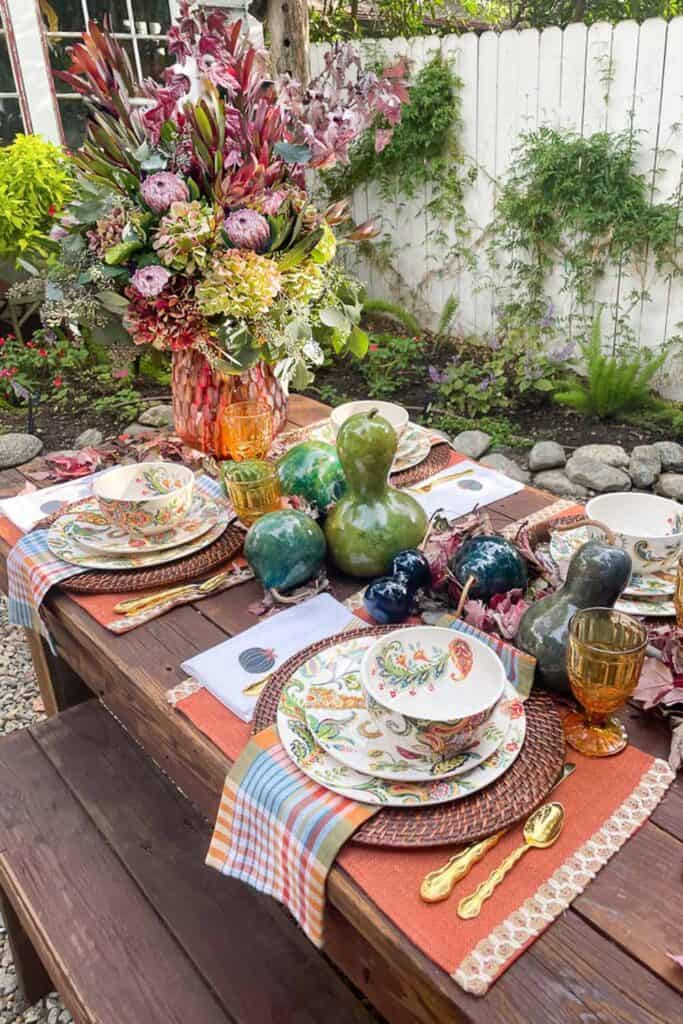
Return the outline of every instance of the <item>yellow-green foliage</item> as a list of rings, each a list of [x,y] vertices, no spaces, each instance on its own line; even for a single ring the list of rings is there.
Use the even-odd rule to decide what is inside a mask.
[[[69,159],[61,148],[38,136],[18,134],[10,145],[0,148],[0,259],[16,261],[18,257],[46,256],[49,250],[47,238],[55,214],[61,210],[72,191],[73,175]]]

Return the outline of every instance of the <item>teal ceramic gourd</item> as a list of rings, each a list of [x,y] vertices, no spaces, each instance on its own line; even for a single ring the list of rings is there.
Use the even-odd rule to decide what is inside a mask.
[[[584,544],[570,560],[565,584],[554,593],[533,603],[522,617],[516,639],[516,646],[537,658],[536,679],[543,687],[570,697],[571,691],[566,669],[566,659],[570,620],[576,612],[585,608],[613,606],[630,578],[632,565],[630,555],[621,549],[596,540]]]
[[[388,487],[388,476],[397,448],[396,433],[386,419],[372,412],[352,416],[344,422],[337,437],[337,448],[348,486],[348,492],[337,504],[326,519],[325,532],[331,557],[340,570],[351,576],[368,578],[388,574],[393,557],[401,550],[416,547],[423,539],[427,526],[427,518],[423,509],[412,496]]]
[[[339,500],[347,490],[346,480],[335,447],[328,443],[317,441],[307,441],[296,445],[283,455],[278,463],[278,473],[283,494],[300,496],[323,511]]]
[[[256,521],[248,531],[244,544],[244,555],[251,568],[267,589],[288,590],[309,580],[318,573],[324,561],[326,549],[325,538],[319,526],[311,517],[294,510],[282,510],[268,513]]]
[[[467,595],[472,598],[487,601],[496,594],[519,588],[523,589],[527,583],[527,570],[525,561],[516,547],[502,537],[483,535],[468,539],[459,547],[455,555],[449,562],[449,567],[462,587],[469,579],[474,578]]]

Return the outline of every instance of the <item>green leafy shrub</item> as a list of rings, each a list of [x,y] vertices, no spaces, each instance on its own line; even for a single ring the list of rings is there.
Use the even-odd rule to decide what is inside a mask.
[[[38,136],[29,136],[18,134],[10,145],[0,148],[0,259],[16,261],[18,257],[47,257],[50,247],[47,236],[54,216],[59,213],[72,192],[73,177],[70,161],[60,148]]]
[[[63,333],[48,329],[35,331],[32,338],[26,341],[17,338],[11,333],[0,339],[0,395],[6,404],[15,405],[21,401],[12,385],[16,384],[30,391],[34,396],[43,398],[50,397],[56,399],[69,378],[86,366],[91,358],[85,344],[77,345],[70,342]]]
[[[422,342],[418,338],[386,335],[376,335],[372,339],[365,359],[358,364],[358,369],[368,388],[368,396],[382,400],[390,399],[404,388],[412,381],[424,374],[426,368]]]
[[[615,355],[607,355],[602,351],[601,318],[597,316],[593,323],[590,339],[580,345],[585,360],[587,377],[578,379],[565,389],[556,393],[555,398],[557,402],[605,420],[619,414],[644,408],[653,402],[652,383],[655,376],[662,367],[667,355],[666,351],[653,355],[644,352],[623,350]]]

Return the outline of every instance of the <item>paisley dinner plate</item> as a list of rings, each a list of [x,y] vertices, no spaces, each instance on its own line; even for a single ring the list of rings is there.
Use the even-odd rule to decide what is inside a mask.
[[[676,613],[674,602],[669,600],[648,600],[626,599],[622,597],[614,605],[615,610],[628,614],[637,616],[656,617],[675,617]]]
[[[623,596],[647,598],[658,598],[672,596],[675,591],[675,576],[663,572],[662,574],[640,575],[633,575],[623,592]]]
[[[551,556],[559,568],[561,577],[565,579],[568,562],[581,546],[592,539],[605,539],[602,531],[591,526],[583,526],[570,531],[556,531],[551,533],[549,549]],[[639,598],[653,598],[668,597],[675,592],[675,577],[670,574],[663,574],[633,575],[623,592],[624,596]],[[660,611],[651,614],[674,614]],[[634,614],[646,614],[642,612],[630,612]]]
[[[71,528],[71,534],[82,547],[104,554],[117,555],[127,555],[133,552],[146,552],[161,551],[187,544],[204,534],[216,524],[220,515],[220,508],[217,502],[198,493],[193,496],[192,504],[186,518],[178,526],[152,536],[132,534],[108,522],[101,513],[89,513],[83,517],[78,517]]]
[[[563,563],[567,563],[579,548],[589,541],[596,539],[604,539],[604,532],[598,528],[591,526],[582,526],[573,530],[565,531],[552,531],[550,538],[550,555],[562,570]],[[566,564],[561,574],[564,578],[566,570]]]
[[[410,422],[399,439],[397,451],[390,473],[400,472],[419,464],[428,456],[432,446],[429,432],[417,424]],[[313,429],[311,433],[312,438],[334,444],[335,438],[331,424],[328,420]]]
[[[407,781],[426,781],[463,774],[487,759],[502,742],[519,699],[510,683],[488,721],[477,730],[472,747],[454,757],[442,758],[423,741],[409,721],[389,713],[380,722],[368,711],[360,676],[360,663],[372,640],[357,639],[321,652],[300,667],[292,678],[306,683],[303,702],[307,726],[320,746],[340,762],[363,773],[390,780]]]
[[[479,765],[460,775],[420,782],[388,780],[359,772],[337,760],[317,743],[307,724],[304,701],[307,685],[296,673],[283,689],[277,715],[277,726],[280,739],[289,757],[306,775],[321,785],[345,797],[367,804],[400,807],[437,805],[459,799],[477,792],[497,779],[511,766],[522,748],[526,731],[526,719],[522,702],[516,702],[506,735],[497,750]],[[335,652],[353,640],[329,649]]]
[[[206,533],[190,542],[168,550],[158,551],[130,552],[126,555],[114,556],[110,554],[99,553],[82,547],[73,532],[74,526],[78,521],[82,522],[90,512],[100,515],[98,503],[94,498],[88,503],[81,505],[77,511],[63,515],[50,528],[47,541],[50,551],[56,556],[69,563],[85,568],[112,570],[147,567],[168,563],[187,556],[203,549],[223,534],[230,518],[230,512],[227,506],[219,506],[219,515],[214,525]]]

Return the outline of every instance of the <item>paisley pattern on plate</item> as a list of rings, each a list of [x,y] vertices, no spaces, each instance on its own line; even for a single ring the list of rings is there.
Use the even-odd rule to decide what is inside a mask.
[[[623,592],[624,596],[635,597],[647,597],[654,598],[665,597],[675,594],[675,575],[663,573],[659,575],[633,575]]]
[[[604,534],[602,530],[591,526],[584,526],[568,531],[555,531],[551,533],[550,542],[550,555],[558,565],[568,562],[576,551],[588,541],[596,539],[604,539]]]
[[[526,730],[526,716],[520,703],[521,715],[511,718],[508,730],[498,749],[479,765],[461,775],[422,782],[388,781],[375,776],[361,773],[343,764],[319,746],[308,727],[303,703],[308,684],[295,676],[284,687],[277,715],[277,726],[280,739],[288,755],[301,771],[321,785],[350,799],[374,805],[402,807],[435,805],[463,798],[489,785],[509,768],[519,754],[523,744]]]
[[[187,517],[177,526],[159,534],[149,535],[131,534],[107,521],[102,514],[89,513],[87,517],[78,517],[71,529],[71,535],[83,547],[100,553],[114,555],[126,555],[132,552],[142,552],[161,551],[188,543],[201,536],[217,524],[220,514],[219,504],[196,492]]]
[[[82,547],[74,535],[73,530],[76,523],[87,521],[89,516],[95,515],[99,517],[99,508],[97,499],[93,499],[72,513],[67,513],[56,521],[50,529],[47,542],[50,550],[55,556],[67,562],[85,568],[113,570],[145,567],[168,563],[184,557],[203,549],[223,534],[230,518],[230,512],[227,506],[223,507],[219,506],[219,515],[214,526],[200,537],[190,542],[165,551],[157,551],[131,552],[127,555],[115,556],[108,554],[100,554]]]
[[[622,598],[615,602],[614,608],[618,611],[635,616],[654,617],[675,617],[676,613],[674,602],[669,600],[650,600],[650,601]]]
[[[371,640],[355,639],[338,645],[332,652],[325,650],[316,655],[297,670],[292,679],[305,683],[303,705],[307,726],[320,746],[339,761],[353,769],[385,779],[403,781],[426,781],[463,774],[490,757],[502,742],[512,718],[523,715],[522,705],[513,687],[508,684],[503,698],[496,707],[491,717],[478,731],[473,744],[468,750],[449,758],[442,758],[421,739],[416,725],[386,711],[382,722],[368,711],[360,677],[360,664]]]
[[[391,473],[397,473],[417,465],[427,457],[431,449],[431,439],[429,433],[417,424],[410,422],[399,440],[396,454],[391,469]],[[336,440],[329,420],[315,427],[311,432],[312,438],[334,444]]]

